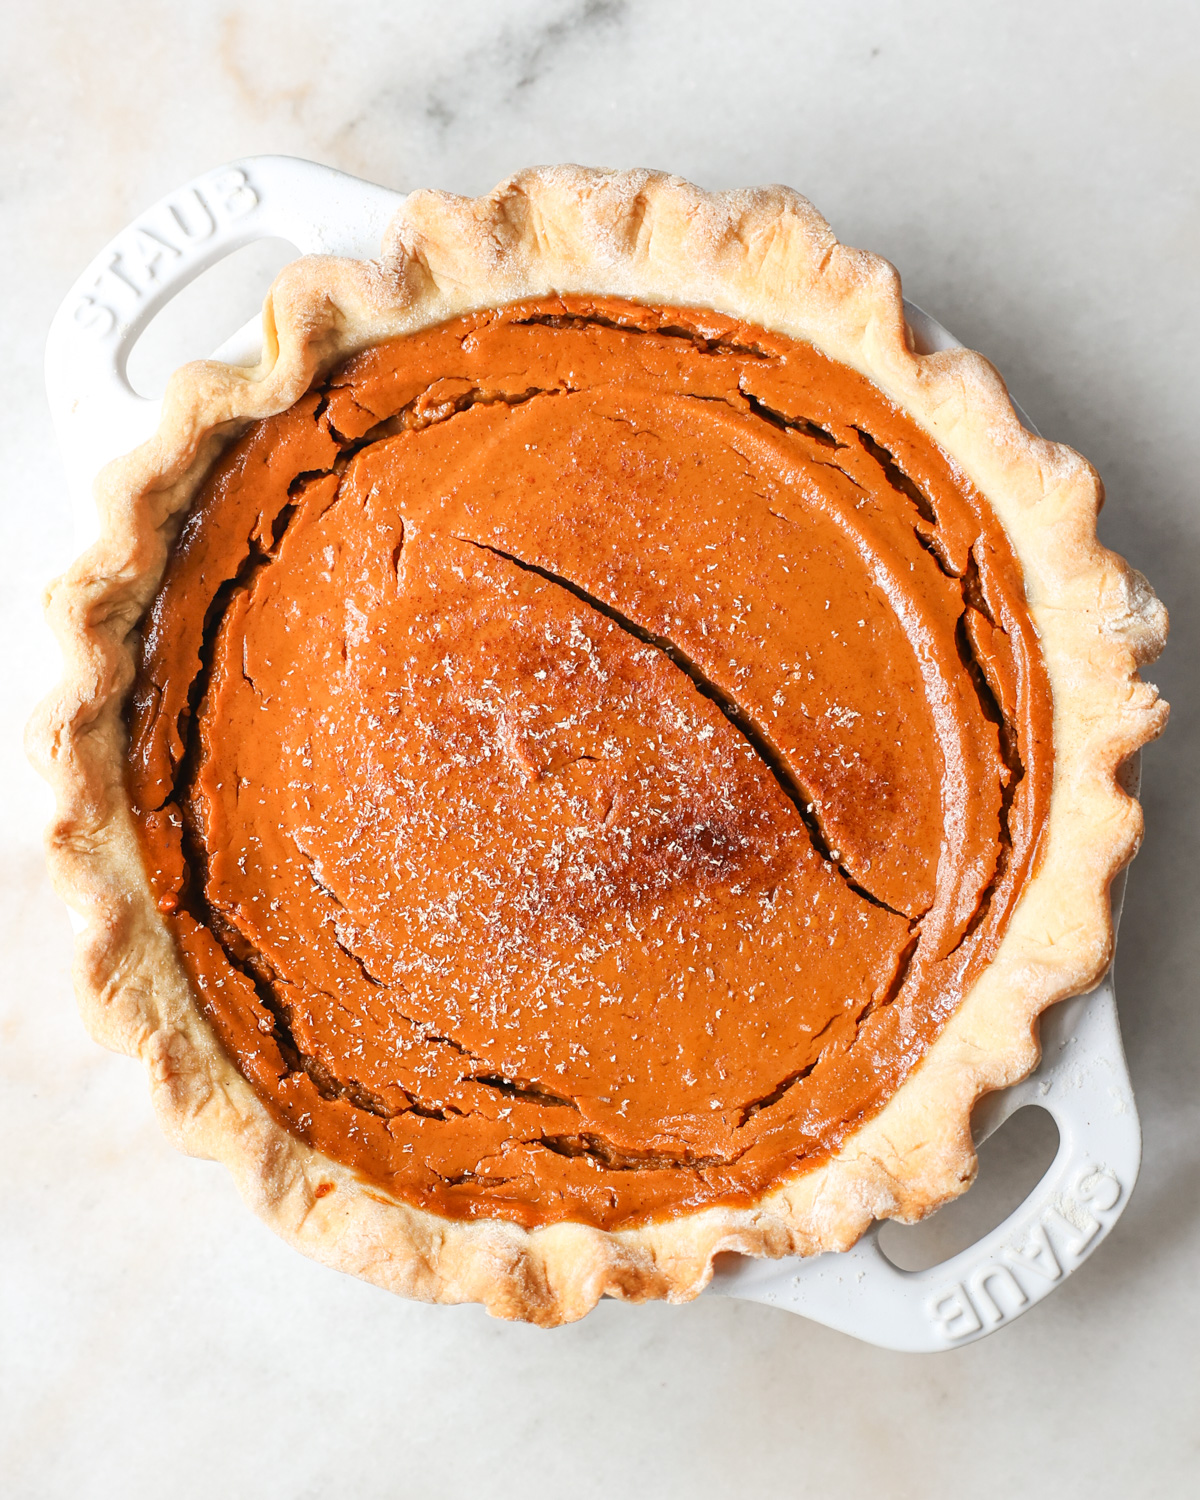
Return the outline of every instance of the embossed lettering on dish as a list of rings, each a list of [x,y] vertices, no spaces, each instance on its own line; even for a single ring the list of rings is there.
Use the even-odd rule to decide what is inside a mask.
[[[1037,1301],[1094,1249],[1113,1222],[1097,1216],[1110,1214],[1120,1202],[1125,1190],[1113,1168],[1088,1163],[1075,1173],[1069,1192],[1054,1195],[1019,1239],[1002,1244],[958,1282],[935,1293],[926,1303],[926,1312],[933,1327],[949,1342],[956,1342],[1006,1321]]]
[[[199,246],[212,239],[219,226],[242,219],[261,203],[260,195],[243,168],[233,168],[179,192],[123,233],[105,253],[101,267],[94,275],[90,289],[81,296],[73,311],[73,321],[84,331],[101,340],[131,322],[152,292],[162,285],[169,271],[195,254]]]

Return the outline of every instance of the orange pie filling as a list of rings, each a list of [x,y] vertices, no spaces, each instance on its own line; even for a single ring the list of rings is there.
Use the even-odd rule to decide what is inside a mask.
[[[490,1216],[531,1226],[569,1219],[612,1228],[714,1204],[744,1202],[824,1156],[895,1094],[996,949],[1036,856],[1052,779],[1049,689],[1013,552],[989,505],[930,438],[869,381],[804,344],[710,313],[557,297],[473,315],[363,352],[280,416],[258,423],[227,451],[191,509],[148,618],[131,715],[130,785],[149,875],[209,1019],[234,1063],[286,1128],[395,1198],[451,1216]]]

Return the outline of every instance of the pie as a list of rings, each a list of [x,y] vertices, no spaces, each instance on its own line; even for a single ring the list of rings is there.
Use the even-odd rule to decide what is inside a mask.
[[[1081,457],[1022,428],[992,367],[969,351],[916,355],[891,266],[840,244],[806,201],[781,188],[710,196],[673,177],[564,168],[524,172],[475,202],[424,191],[406,199],[376,264],[309,258],[286,268],[267,299],[264,361],[252,372],[200,362],[173,377],[156,437],[101,475],[104,536],[51,591],[49,610],[68,659],[65,682],[35,720],[34,751],[59,794],[49,859],[62,892],[85,918],[76,973],[85,1019],[99,1039],[145,1060],[163,1124],[187,1150],[226,1162],[255,1211],[304,1252],[403,1294],[550,1324],[582,1316],[602,1296],[688,1298],[704,1287],[716,1252],[776,1255],[847,1248],[876,1217],[919,1218],[970,1185],[972,1104],[1034,1066],[1039,1011],[1095,982],[1112,950],[1107,887],[1140,838],[1140,811],[1118,781],[1123,761],[1161,729],[1167,711],[1136,671],[1162,649],[1166,615],[1142,579],[1095,540],[1100,481]]]

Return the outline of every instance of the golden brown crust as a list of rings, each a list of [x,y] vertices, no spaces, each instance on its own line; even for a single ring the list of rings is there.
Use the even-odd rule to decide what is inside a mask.
[[[782,187],[709,195],[678,179],[648,172],[606,173],[568,167],[523,172],[474,202],[428,191],[411,195],[391,225],[378,264],[309,257],[282,272],[264,306],[264,359],[252,372],[201,361],[172,378],[157,435],[99,476],[102,537],[50,591],[47,610],[65,654],[65,679],[31,724],[30,752],[55,788],[59,806],[47,840],[55,885],[86,923],[77,945],[76,982],[85,1022],[100,1042],[144,1059],[163,1127],[184,1150],[225,1161],[253,1209],[304,1253],[406,1295],[440,1302],[481,1301],[495,1314],[549,1325],[583,1316],[600,1296],[690,1298],[706,1284],[716,1251],[775,1255],[847,1248],[876,1217],[918,1218],[965,1188],[976,1170],[968,1119],[979,1094],[1015,1082],[1037,1062],[1036,1017],[1051,1002],[1087,988],[1108,964],[1112,939],[1107,887],[1140,840],[1141,811],[1116,780],[1122,762],[1162,729],[1167,710],[1136,670],[1162,650],[1167,617],[1143,579],[1095,540],[1100,480],[1079,454],[1023,430],[998,375],[981,356],[961,350],[920,357],[911,351],[896,271],[876,256],[843,247],[807,201]],[[832,1159],[775,1190],[752,1208],[716,1208],[617,1233],[567,1223],[528,1232],[508,1223],[452,1221],[387,1200],[280,1128],[222,1051],[204,1020],[147,883],[124,789],[124,703],[134,671],[138,624],[158,585],[179,520],[222,446],[249,422],[284,410],[337,361],[366,346],[466,311],[565,290],[714,309],[810,342],[874,380],[933,436],[991,501],[1020,560],[1054,695],[1055,782],[1043,853],[993,961],[904,1086]]]

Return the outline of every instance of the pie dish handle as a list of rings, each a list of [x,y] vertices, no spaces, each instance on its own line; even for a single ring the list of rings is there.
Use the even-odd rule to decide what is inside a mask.
[[[191,281],[227,255],[259,239],[277,237],[291,241],[302,254],[336,254],[368,259],[378,254],[385,226],[405,196],[310,161],[266,155],[240,159],[194,179],[158,202],[113,239],[78,278],[54,317],[47,340],[46,376],[49,401],[68,476],[78,544],[93,540],[99,527],[91,490],[97,472],[114,455],[127,452],[150,436],[158,424],[161,402],[139,396],[126,376],[129,354],[150,322]],[[258,357],[255,339],[238,336],[218,352],[228,363],[255,363]]]
[[[1082,1265],[1111,1231],[1131,1197],[1142,1159],[1140,1126],[1121,1039],[1111,968],[1096,989],[1053,1006],[1041,1019],[1042,1062],[1028,1079],[981,1099],[971,1122],[977,1146],[1024,1106],[1039,1106],[1052,1114],[1060,1136],[1054,1161],[1024,1201],[992,1231],[948,1260],[922,1271],[902,1271],[884,1254],[876,1223],[850,1251],[780,1262],[728,1256],[716,1266],[710,1291],[785,1309],[880,1346],[907,1352],[934,1352],[974,1342],[1029,1311]],[[1112,891],[1114,929],[1119,916],[1124,876]]]

